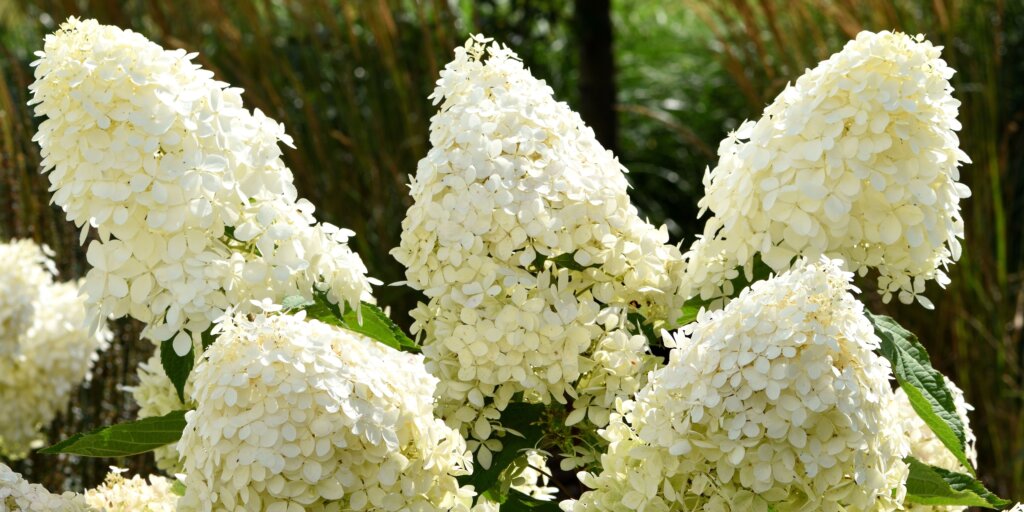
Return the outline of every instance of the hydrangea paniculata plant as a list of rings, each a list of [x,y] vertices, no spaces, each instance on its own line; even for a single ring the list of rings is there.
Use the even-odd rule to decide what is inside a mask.
[[[443,70],[431,98],[441,106],[431,122],[431,149],[419,164],[410,186],[414,202],[403,222],[401,244],[391,253],[406,266],[407,285],[424,292],[429,300],[412,311],[430,372],[439,378],[440,415],[467,434],[486,468],[492,450],[502,447],[490,436],[508,402],[519,393],[529,402],[573,401],[578,414],[571,419],[604,425],[616,397],[626,397],[638,390],[652,362],[645,339],[631,335],[629,313],[638,313],[657,326],[673,320],[681,303],[669,273],[682,259],[677,248],[668,244],[667,231],[644,222],[630,202],[623,166],[596,141],[593,131],[566,104],[555,101],[550,86],[535,78],[511,50],[478,35],[456,50],[455,58]]]
[[[472,469],[464,438],[433,415],[435,379],[424,370],[422,356],[400,352],[355,333],[312,320],[306,321],[303,313],[285,316],[268,312],[249,317],[239,313],[216,324],[220,339],[207,350],[195,369],[193,385],[197,408],[187,413],[187,425],[177,448],[184,458],[187,491],[180,504],[179,510],[411,510],[415,511],[468,510],[472,489],[460,487],[455,477]]]
[[[687,295],[710,299],[731,294],[729,280],[737,276],[737,265],[750,272],[756,254],[776,272],[786,270],[798,255],[814,259],[820,255],[844,259],[851,270],[864,274],[872,267],[878,271],[878,288],[887,303],[894,294],[904,304],[916,300],[929,309],[932,303],[923,294],[928,280],[944,286],[950,281],[944,269],[959,258],[964,229],[958,201],[971,195],[967,186],[958,182],[960,164],[971,161],[959,147],[957,113],[959,102],[952,97],[949,80],[955,72],[940,57],[940,49],[922,38],[888,32],[862,32],[844,48],[785,88],[757,122],[746,122],[719,145],[719,164],[704,175],[705,196],[699,203],[702,212],[711,211],[702,236],[687,254]]]
[[[247,308],[252,298],[279,301],[288,295],[310,295],[315,288],[327,292],[332,300],[358,306],[360,300],[371,300],[365,266],[346,244],[353,232],[314,220],[312,203],[298,197],[278,143],[292,145],[282,126],[259,111],[245,110],[240,91],[214,79],[212,73],[191,62],[196,54],[165,50],[138,33],[73,17],[47,38],[35,66],[36,81],[31,86],[36,115],[45,117],[36,135],[55,201],[82,230],[83,243],[90,227],[96,228],[100,239],[91,242],[86,253],[91,267],[84,288],[100,316],[131,316],[146,323],[143,335],[157,342],[172,339],[179,357],[201,349],[200,336],[228,307]]]
[[[566,504],[572,510],[694,510],[716,511],[757,510],[837,510],[862,511],[897,510],[902,502],[909,467],[902,460],[910,451],[900,420],[891,412],[896,408],[889,363],[875,352],[880,342],[863,311],[863,305],[850,294],[852,274],[842,271],[840,261],[824,260],[798,264],[786,274],[754,283],[721,311],[704,311],[696,322],[683,328],[665,343],[673,347],[668,365],[654,372],[635,400],[622,402],[610,425],[601,432],[611,446],[601,460],[604,469],[598,474],[581,474],[582,481],[591,488],[578,502]]]

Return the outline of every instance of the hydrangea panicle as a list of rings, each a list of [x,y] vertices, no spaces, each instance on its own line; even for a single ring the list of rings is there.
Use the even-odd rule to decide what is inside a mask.
[[[87,329],[85,300],[78,293],[80,282],[54,282],[55,266],[47,254],[47,249],[27,240],[0,245],[0,261],[9,263],[0,274],[0,286],[10,285],[3,298],[18,312],[9,311],[1,343],[8,351],[0,357],[0,404],[4,405],[0,418],[0,454],[10,459],[20,459],[43,442],[42,430],[67,406],[76,387],[91,378],[91,370],[99,352],[107,347],[112,336],[105,324],[93,333]]]
[[[278,143],[292,145],[281,124],[243,106],[241,91],[213,78],[213,73],[192,62],[196,54],[165,50],[136,32],[72,17],[47,38],[35,68],[36,81],[30,86],[36,116],[45,117],[34,138],[39,143],[54,200],[82,230],[82,241],[93,227],[100,238],[91,242],[86,253],[91,267],[84,288],[99,316],[130,316],[147,323],[142,335],[158,342],[173,339],[175,351],[183,357],[193,345],[201,352],[200,335],[228,307],[246,307],[251,299],[281,300],[290,295],[310,295],[315,287],[326,292],[332,300],[357,305],[360,300],[372,300],[364,263],[346,244],[353,232],[314,220],[314,206],[298,196]]]
[[[129,479],[122,476],[126,469],[112,467],[103,484],[96,488],[85,491],[84,496],[86,502],[97,511],[108,512],[174,512],[179,496],[173,492],[173,480],[157,475],[150,475],[147,480],[135,475]]]
[[[472,470],[464,438],[433,415],[435,379],[425,371],[421,356],[400,352],[356,333],[304,318],[301,312],[293,316],[268,313],[231,315],[216,326],[220,336],[196,365],[193,384],[197,408],[186,414],[187,425],[177,448],[183,454],[187,489],[178,510],[418,510],[468,510],[473,491],[460,487],[455,477]]]
[[[821,255],[844,259],[853,271],[864,274],[871,268],[878,270],[878,288],[886,303],[894,296],[907,305],[916,300],[929,309],[932,302],[923,295],[928,280],[944,286],[950,281],[944,270],[959,258],[965,229],[958,203],[971,192],[959,179],[959,166],[971,161],[959,147],[957,112],[959,106],[949,81],[954,72],[940,57],[940,48],[923,39],[892,32],[862,32],[841,50],[785,88],[757,122],[747,121],[720,144],[718,165],[704,174],[705,197],[700,201],[701,213],[711,211],[702,236],[685,256],[688,262],[684,294],[709,299],[730,294],[722,289],[740,265],[749,272],[755,253],[776,272],[786,270],[798,255],[813,259]]]
[[[41,485],[29,483],[19,474],[11,470],[7,465],[0,463],[0,512],[14,511],[25,512],[93,512],[82,496],[71,492],[66,492],[60,495],[51,493]]]
[[[604,424],[616,396],[628,396],[638,389],[651,357],[646,342],[629,334],[628,313],[638,312],[651,322],[669,322],[680,305],[671,271],[682,259],[677,248],[668,244],[668,233],[645,222],[630,203],[624,169],[613,154],[598,143],[592,130],[564,103],[556,102],[550,87],[534,77],[510,49],[476,35],[455,51],[455,58],[443,69],[431,98],[440,109],[431,121],[431,148],[410,181],[413,202],[404,221],[400,245],[392,253],[406,268],[406,284],[425,293],[429,300],[411,312],[430,372],[439,378],[440,415],[475,439],[470,443],[485,466],[494,443],[484,443],[500,425],[500,413],[519,392],[532,403],[569,400],[594,424]]]
[[[581,473],[583,483],[593,489],[565,507],[571,510],[702,510],[709,511],[772,510],[780,511],[817,510],[879,511],[900,509],[909,468],[902,460],[910,451],[900,421],[891,413],[895,406],[889,363],[875,352],[880,343],[863,311],[863,305],[850,294],[852,274],[842,271],[840,261],[824,259],[811,263],[800,262],[789,272],[753,284],[722,310],[705,312],[665,342],[672,348],[668,365],[653,372],[644,388],[630,401],[621,401],[608,427],[600,433],[610,443],[599,474]]]

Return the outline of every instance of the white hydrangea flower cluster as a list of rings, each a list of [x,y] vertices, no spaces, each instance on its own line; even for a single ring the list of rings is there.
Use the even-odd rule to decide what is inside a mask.
[[[45,255],[44,250],[29,240],[11,244],[0,244],[0,261],[7,261],[8,256],[17,255],[27,258],[27,262],[9,261],[11,267],[4,267],[0,280],[9,283],[21,281],[26,287],[8,289],[4,299],[11,304],[21,304],[29,316],[12,322],[7,326],[21,325],[22,331],[7,331],[0,343],[18,349],[0,357],[0,403],[4,405],[0,418],[0,454],[11,459],[20,459],[44,440],[41,431],[61,411],[66,408],[76,387],[91,377],[91,370],[99,352],[107,347],[112,335],[105,325],[92,334],[87,328],[85,301],[78,294],[79,282],[53,282],[53,262]],[[8,277],[7,272],[23,272],[32,278],[19,279]]]
[[[7,465],[0,463],[0,512],[86,512],[91,510],[82,496],[69,491],[59,495],[51,493],[41,485],[29,483],[19,474],[10,469]]]
[[[958,472],[966,472],[961,463],[942,443],[914,410],[905,392],[899,387],[896,391],[896,399],[894,412],[902,424],[910,443],[910,455],[927,464]],[[969,461],[976,467],[977,461],[976,436],[970,426],[968,413],[975,408],[967,403],[963,391],[951,380],[944,377],[945,382],[952,395],[957,415],[963,424],[966,443],[965,452]],[[911,511],[958,511],[967,510],[967,507],[950,506],[931,506],[909,503],[904,503],[904,509]]]
[[[219,339],[204,355],[193,372],[197,408],[186,415],[187,425],[177,448],[184,455],[187,492],[179,503],[179,510],[312,510],[408,510],[412,511],[469,510],[473,490],[459,487],[456,477],[472,467],[463,437],[433,416],[435,379],[425,371],[422,356],[399,352],[367,337],[315,321],[306,321],[302,312],[294,315],[235,315],[218,323]]]
[[[952,97],[949,79],[955,72],[940,57],[940,49],[922,38],[887,32],[861,32],[854,41],[788,86],[765,111],[760,121],[746,122],[720,144],[718,165],[704,175],[706,195],[700,202],[701,212],[712,211],[703,234],[687,255],[687,295],[710,299],[723,295],[721,287],[738,265],[749,269],[757,253],[775,272],[786,270],[797,256],[843,258],[854,271],[864,274],[872,267],[879,271],[878,288],[887,303],[893,295],[907,305],[916,299],[930,309],[932,303],[922,294],[931,279],[944,287],[950,280],[943,269],[960,257],[964,226],[958,202],[971,194],[966,185],[958,182],[960,165],[971,160],[959,149],[957,111],[960,103]]]
[[[103,484],[94,489],[88,490],[83,494],[87,504],[96,510],[106,512],[174,512],[179,496],[173,492],[173,480],[157,475],[150,475],[148,481],[135,474],[131,479],[124,478],[123,473],[128,470],[112,467]]]
[[[192,404],[186,405],[181,401],[173,384],[162,366],[159,353],[155,353],[149,360],[140,363],[137,369],[139,385],[122,388],[130,393],[139,406],[138,419],[165,415],[175,411],[189,409]],[[182,473],[183,465],[179,458],[175,445],[168,445],[153,450],[157,466],[167,474]],[[184,390],[187,397],[192,397],[192,374],[186,381]]]
[[[668,366],[654,372],[634,401],[623,402],[602,436],[611,443],[600,474],[581,473],[581,480],[591,489],[578,501],[565,504],[569,510],[690,510],[725,511],[774,509],[778,511],[815,510],[877,511],[898,509],[903,499],[908,468],[902,459],[910,452],[900,421],[891,413],[895,406],[889,363],[874,353],[880,342],[863,312],[863,305],[850,294],[852,274],[841,271],[842,261],[824,259],[813,263],[798,263],[790,272],[753,284],[722,310],[702,313],[696,321],[665,342],[674,346]]]
[[[413,311],[413,331],[420,333],[429,371],[440,378],[441,415],[480,441],[488,439],[503,409],[516,392],[535,402],[565,401],[568,396],[599,425],[606,421],[615,396],[626,396],[639,389],[638,378],[646,364],[647,345],[626,335],[627,314],[636,310],[651,320],[671,320],[680,305],[668,269],[682,260],[677,248],[668,244],[667,231],[644,222],[630,202],[623,167],[566,104],[554,101],[552,88],[532,76],[512,50],[474,35],[443,70],[431,98],[441,109],[431,120],[431,150],[420,162],[410,185],[414,202],[403,222],[401,244],[392,253],[406,268],[407,285],[424,292],[430,301]],[[490,456],[486,447],[477,453],[485,467]],[[585,390],[573,386],[590,372]]]
[[[53,253],[45,246],[40,246],[30,240],[14,240],[0,245],[0,268],[5,269],[0,275],[0,357],[10,357],[19,353],[19,343],[22,336],[33,323],[38,299],[35,291],[52,284],[57,271],[52,259]]]
[[[370,300],[366,267],[346,244],[353,232],[315,221],[313,204],[297,197],[291,173],[283,163],[278,142],[292,145],[282,126],[258,111],[244,109],[240,90],[213,79],[213,73],[191,62],[195,55],[181,50],[167,51],[133,31],[72,18],[47,38],[36,62],[35,81],[31,86],[36,115],[46,117],[36,135],[55,201],[82,230],[83,242],[90,227],[97,228],[100,239],[89,244],[87,255],[91,268],[84,288],[100,316],[131,316],[147,323],[143,335],[157,342],[173,338],[176,352],[184,356],[193,345],[200,351],[199,336],[229,307],[248,306],[250,298],[279,301],[289,295],[309,295],[315,287],[328,292],[332,300],[357,305],[360,299]]]

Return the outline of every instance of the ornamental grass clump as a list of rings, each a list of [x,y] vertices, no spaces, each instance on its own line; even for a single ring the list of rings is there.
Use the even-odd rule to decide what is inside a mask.
[[[370,299],[370,285],[362,260],[346,245],[353,232],[314,220],[312,203],[298,197],[290,171],[283,164],[279,142],[292,145],[282,126],[259,111],[245,110],[240,90],[213,79],[213,73],[191,62],[196,54],[165,50],[138,33],[73,17],[47,38],[35,66],[36,81],[30,87],[36,116],[44,117],[36,136],[51,185],[52,199],[82,231],[83,242],[93,227],[100,238],[89,243],[87,255],[90,266],[84,287],[98,316],[130,316],[147,324],[142,335],[158,343],[172,339],[175,352],[183,358],[193,349],[202,351],[201,336],[226,309],[248,307],[251,299],[281,300],[290,295],[310,296],[315,289],[326,292],[332,301],[357,307],[361,299]]]
[[[502,448],[491,436],[503,410],[517,394],[530,403],[573,402],[577,413],[571,420],[604,425],[615,399],[636,392],[652,362],[645,339],[636,336],[637,322],[628,317],[635,313],[652,326],[674,321],[680,303],[669,272],[681,257],[677,248],[668,244],[667,231],[644,222],[630,202],[623,168],[614,155],[599,145],[592,130],[566,104],[555,101],[550,86],[535,78],[511,50],[478,35],[460,47],[442,72],[431,98],[440,109],[431,122],[431,151],[420,161],[411,182],[412,205],[404,219],[401,243],[392,253],[406,268],[406,283],[429,298],[412,312],[429,370],[439,378],[440,415],[472,438],[485,468],[491,451]]]
[[[55,267],[46,249],[27,239],[0,245],[0,287],[4,288],[3,301],[11,306],[3,323],[3,336],[0,343],[5,349],[0,356],[0,402],[3,412],[0,416],[0,456],[10,459],[24,458],[31,449],[39,447],[44,440],[42,431],[68,405],[75,389],[84,381],[88,381],[98,352],[106,349],[112,336],[106,325],[94,332],[89,331],[86,320],[86,309],[83,298],[78,295],[79,282],[58,282],[54,280]]]
[[[183,455],[187,489],[178,510],[367,510],[414,511],[467,510],[473,490],[461,487],[455,478],[472,467],[463,437],[433,415],[435,379],[424,370],[421,356],[399,352],[359,334],[305,318],[303,313],[282,316],[269,311],[252,316],[238,313],[218,323],[219,337],[196,366],[193,385],[196,409],[186,414],[187,424],[177,449]]]
[[[851,274],[841,270],[841,261],[823,260],[798,264],[785,274],[752,284],[722,310],[700,314],[700,318],[665,341],[673,349],[667,366],[654,372],[633,401],[625,401],[602,434],[611,446],[601,460],[604,469],[599,474],[581,474],[584,484],[593,489],[583,495],[571,510],[699,510],[712,511],[745,510],[828,510],[871,511],[899,509],[905,493],[909,447],[899,419],[891,413],[896,408],[889,363],[875,352],[881,344],[863,310],[863,305],[852,296]]]
[[[959,147],[957,113],[959,102],[952,97],[949,80],[955,72],[940,57],[940,49],[922,38],[888,32],[862,32],[841,50],[785,88],[757,122],[746,122],[720,144],[718,165],[704,174],[705,196],[700,202],[701,212],[711,211],[702,236],[688,252],[687,295],[710,299],[733,294],[729,280],[737,276],[737,265],[749,275],[756,255],[775,272],[786,270],[797,256],[815,258],[820,255],[844,259],[851,270],[863,274],[872,268],[878,271],[877,287],[886,303],[895,295],[904,304],[916,300],[929,309],[932,303],[923,294],[928,280],[947,285],[946,267],[960,257],[964,226],[958,202],[971,193],[959,180],[959,167],[970,160]]]

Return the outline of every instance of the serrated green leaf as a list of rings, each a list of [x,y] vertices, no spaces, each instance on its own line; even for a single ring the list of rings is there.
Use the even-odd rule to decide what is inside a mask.
[[[970,475],[954,472],[941,468],[928,465],[912,457],[906,459],[910,467],[910,473],[906,483],[907,491],[906,501],[926,505],[946,505],[969,506],[988,508],[1000,508],[1012,503],[998,497],[985,488],[983,484]]]
[[[180,400],[184,403],[186,400],[184,392],[184,388],[188,377],[194,365],[194,347],[190,346],[189,352],[184,356],[178,356],[173,347],[173,337],[162,342],[160,346],[160,355],[161,363],[165,372],[174,386]]]
[[[54,454],[65,453],[91,457],[116,457],[133,455],[146,452],[178,441],[186,424],[184,411],[175,411],[163,416],[151,417],[101,428],[85,433],[80,433],[40,451],[45,454]]]
[[[913,409],[964,467],[974,474],[974,469],[965,453],[965,439],[963,423],[956,411],[953,395],[947,387],[943,375],[932,367],[926,350],[912,333],[904,329],[890,317],[866,312],[867,316],[874,326],[875,332],[881,340],[881,355],[890,361],[897,381],[906,394]]]
[[[342,327],[347,327],[343,318],[343,314],[337,304],[333,304],[327,297],[325,293],[317,291],[313,295],[312,303],[307,305],[303,309],[306,313],[308,319],[314,319],[330,325]]]
[[[501,503],[499,510],[503,512],[560,512],[557,500],[549,501],[542,501],[514,489],[511,489],[504,502]]]
[[[201,333],[201,340],[202,346],[204,351],[208,349],[216,340],[216,336],[212,334],[213,325],[211,325],[208,329]]]
[[[363,301],[360,305],[361,321],[354,310],[345,311],[343,320],[348,329],[367,336],[398,350],[418,352],[419,348],[378,306]]]
[[[420,348],[376,305],[365,302],[360,303],[359,313],[345,305],[339,306],[328,299],[326,293],[319,291],[315,291],[312,300],[306,300],[302,304],[298,300],[292,301],[305,311],[308,319],[312,319],[343,328],[362,334],[397,350],[412,352],[419,352]]]
[[[473,485],[478,494],[483,494],[497,485],[501,473],[520,455],[523,450],[535,447],[544,434],[543,426],[539,422],[546,407],[542,404],[512,403],[502,413],[502,425],[523,435],[521,437],[510,432],[501,438],[503,449],[493,455],[490,467],[485,469],[474,459],[473,474],[459,477],[460,485]]]

